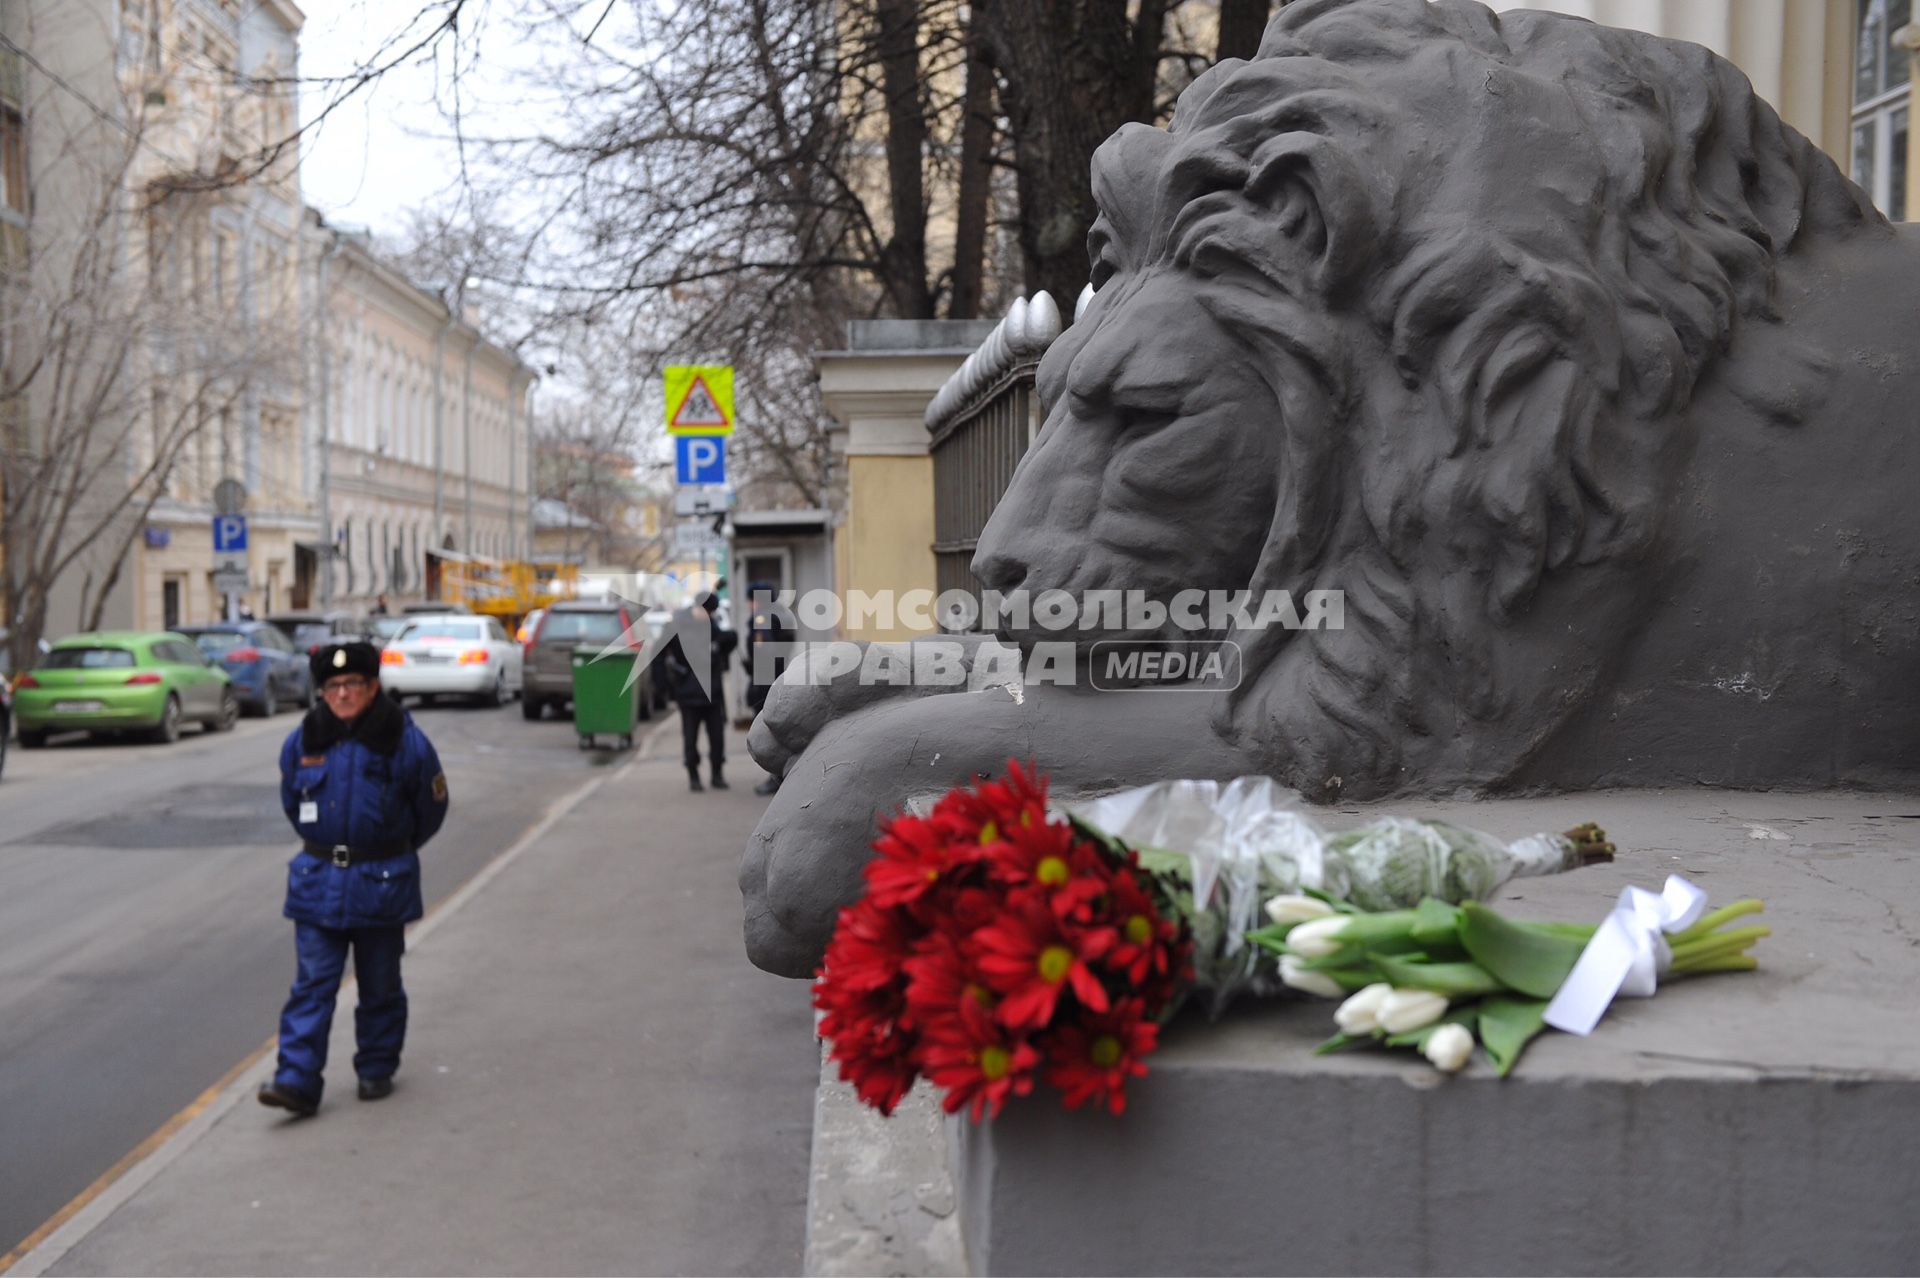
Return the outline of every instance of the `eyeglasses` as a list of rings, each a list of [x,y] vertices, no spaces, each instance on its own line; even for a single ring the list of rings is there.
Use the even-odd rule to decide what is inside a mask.
[[[322,693],[328,695],[350,691],[356,692],[363,691],[372,686],[370,680],[356,675],[327,681],[321,688]]]

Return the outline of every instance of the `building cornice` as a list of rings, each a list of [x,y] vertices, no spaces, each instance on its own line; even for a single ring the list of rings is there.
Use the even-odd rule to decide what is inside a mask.
[[[362,240],[335,232],[336,242],[341,246],[345,264],[360,271],[383,286],[400,307],[408,308],[435,327],[446,331],[448,338],[496,366],[512,381],[522,381],[529,386],[538,380],[537,372],[512,352],[494,342],[482,331],[458,318],[442,298],[416,284],[370,249]]]
[[[290,0],[261,0],[261,6],[274,14],[291,31],[297,33],[303,29],[306,16],[302,10]]]

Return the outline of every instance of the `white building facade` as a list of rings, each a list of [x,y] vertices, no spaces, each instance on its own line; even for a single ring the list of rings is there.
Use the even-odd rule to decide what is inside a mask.
[[[515,560],[531,552],[529,402],[535,371],[459,317],[440,296],[412,283],[372,251],[363,237],[339,233],[309,213],[307,250],[317,332],[311,348],[309,403],[316,506],[329,535],[321,549],[313,607],[364,612],[383,594],[392,607],[436,596],[438,564],[450,555]]]

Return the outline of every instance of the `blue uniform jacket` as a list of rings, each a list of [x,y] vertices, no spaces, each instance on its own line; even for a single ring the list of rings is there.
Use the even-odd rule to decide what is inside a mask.
[[[392,753],[384,753],[350,735],[316,753],[303,743],[304,727],[295,729],[284,742],[280,760],[283,809],[303,840],[360,847],[405,839],[411,849],[399,855],[342,866],[303,851],[291,858],[284,913],[289,919],[335,929],[396,925],[420,919],[424,911],[417,851],[440,829],[449,806],[445,779],[432,744],[403,711],[393,708],[405,720]],[[309,801],[317,806],[315,820],[301,821],[301,807]]]

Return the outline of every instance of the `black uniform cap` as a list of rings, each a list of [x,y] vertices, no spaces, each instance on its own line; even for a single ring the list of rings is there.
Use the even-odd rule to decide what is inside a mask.
[[[375,680],[380,676],[380,659],[378,651],[369,643],[357,641],[322,646],[311,656],[310,661],[314,687],[320,689],[329,679],[343,675],[361,675]]]

